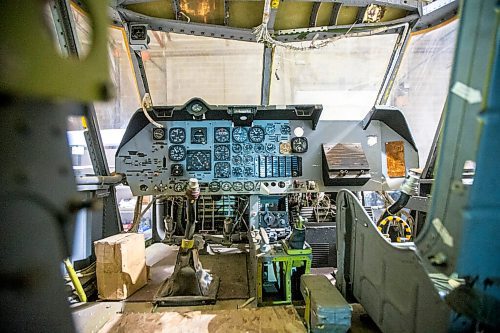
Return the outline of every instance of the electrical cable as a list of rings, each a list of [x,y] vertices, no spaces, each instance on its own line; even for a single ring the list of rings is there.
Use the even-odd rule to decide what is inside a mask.
[[[299,51],[303,51],[322,48],[338,40],[353,37],[363,37],[370,36],[382,33],[401,27],[408,29],[409,23],[401,23],[388,26],[384,26],[366,31],[355,32],[351,33],[350,31],[354,26],[354,24],[350,27],[346,33],[341,35],[329,38],[317,43],[313,40],[309,46],[296,46],[289,43],[280,42],[272,37],[268,29],[268,25],[271,12],[271,0],[265,0],[262,22],[259,26],[255,27],[252,31],[256,37],[256,41],[274,46],[279,46],[287,49]]]
[[[158,128],[162,128],[165,127],[161,124],[152,119],[152,118],[149,114],[148,109],[151,109],[153,105],[151,97],[149,93],[145,93],[142,100],[141,106],[144,114],[151,124]]]

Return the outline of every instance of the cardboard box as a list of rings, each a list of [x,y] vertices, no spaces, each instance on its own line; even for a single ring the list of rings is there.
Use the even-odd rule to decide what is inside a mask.
[[[143,234],[131,233],[123,233],[100,240],[94,242],[96,258],[96,270],[99,298],[106,300],[124,300],[142,287],[147,284],[147,273],[145,257],[145,242]]]

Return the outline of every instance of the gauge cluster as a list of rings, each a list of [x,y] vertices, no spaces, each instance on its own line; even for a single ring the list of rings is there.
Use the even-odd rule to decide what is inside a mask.
[[[130,164],[131,175],[127,174],[127,179],[140,178],[140,191],[146,194],[171,192],[180,193],[184,191],[189,178],[195,177],[205,185],[202,190],[211,193],[245,193],[259,191],[263,185],[283,189],[286,180],[289,187],[292,182],[292,177],[300,177],[302,173],[302,160],[299,153],[307,151],[307,140],[294,140],[289,121],[254,121],[252,125],[247,127],[233,126],[232,121],[161,121],[163,128],[150,128],[149,133],[149,141],[142,140],[141,144],[149,144],[139,152],[129,151],[130,159],[136,161]]]

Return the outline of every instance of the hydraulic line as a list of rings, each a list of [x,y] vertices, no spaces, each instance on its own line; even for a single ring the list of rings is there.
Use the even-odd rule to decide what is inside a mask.
[[[403,183],[400,188],[400,195],[398,199],[391,205],[387,208],[378,221],[377,225],[386,218],[396,214],[404,208],[409,201],[410,197],[418,194],[418,184],[420,175],[417,171],[410,170],[408,176]]]
[[[65,259],[64,262],[65,267],[72,282],[74,286],[78,296],[81,302],[87,302],[87,297],[80,281],[69,259]]]

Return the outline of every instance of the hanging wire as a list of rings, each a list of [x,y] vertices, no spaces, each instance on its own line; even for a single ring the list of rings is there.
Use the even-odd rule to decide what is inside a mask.
[[[371,29],[367,31],[351,32],[356,22],[350,27],[346,33],[323,40],[319,42],[316,41],[317,35],[308,46],[299,46],[279,41],[273,38],[269,32],[268,28],[268,24],[271,12],[271,0],[265,0],[262,22],[259,26],[255,27],[252,31],[255,36],[257,42],[264,43],[273,47],[277,46],[292,50],[303,51],[322,48],[336,41],[351,37],[363,37],[375,35],[394,29],[401,27],[408,27],[408,23],[403,23]]]

